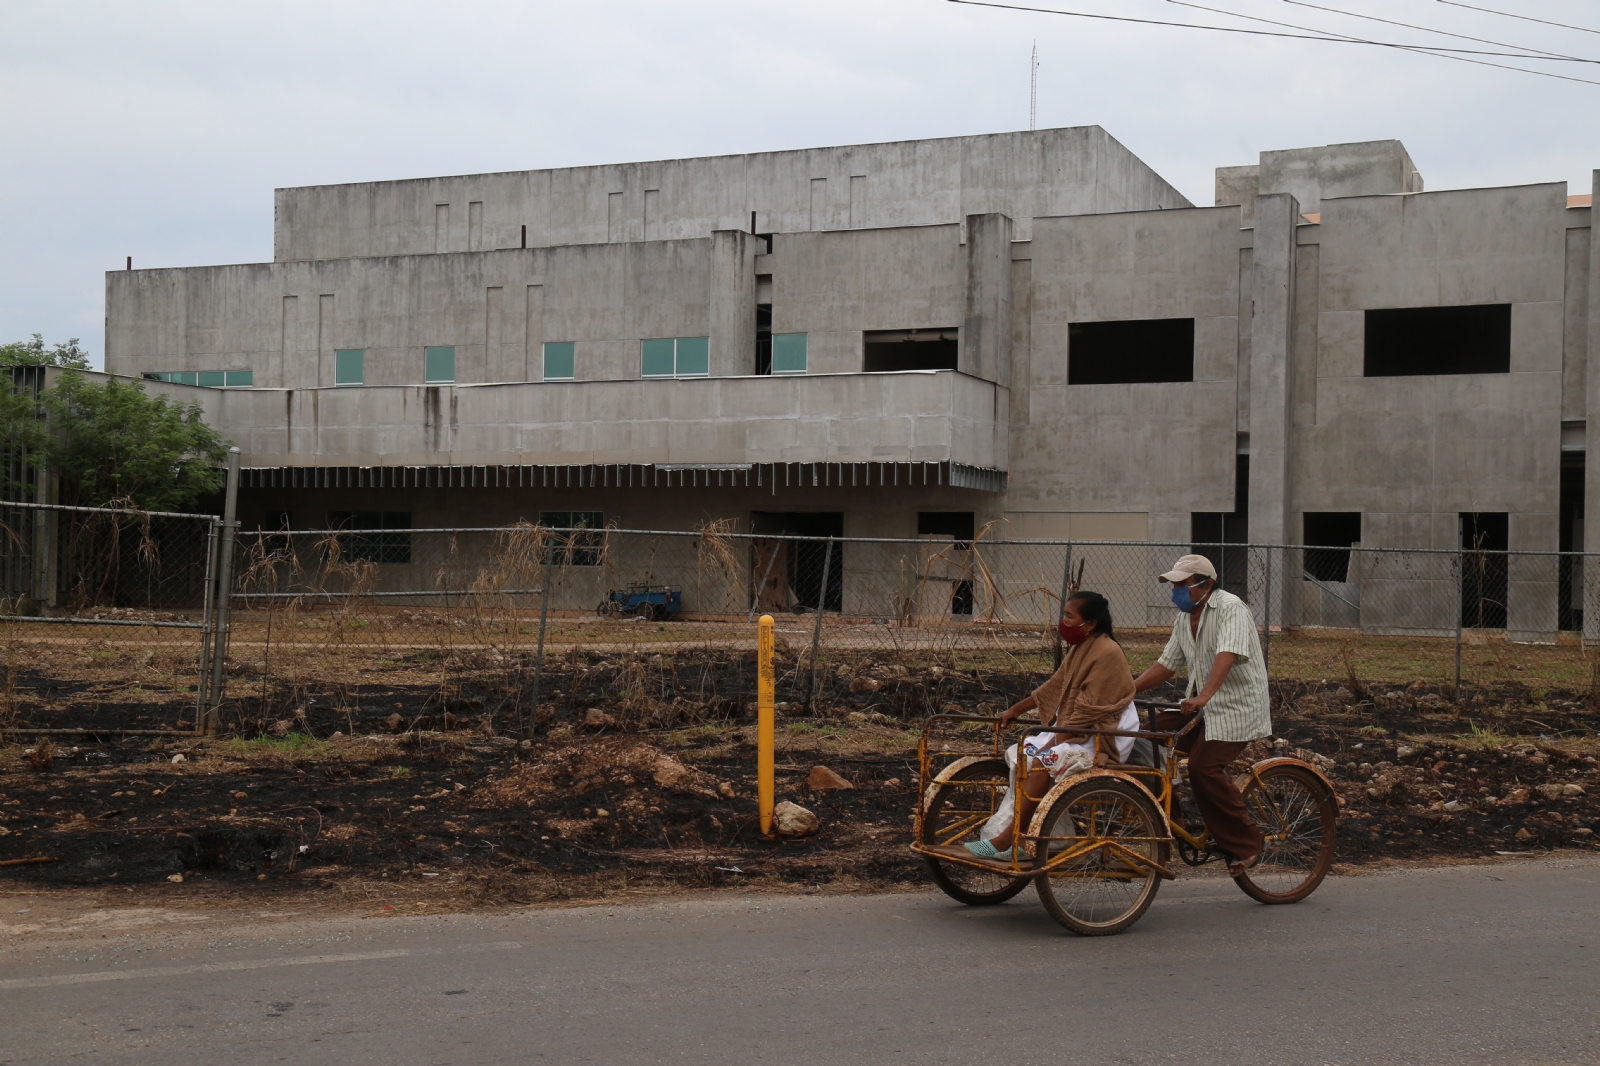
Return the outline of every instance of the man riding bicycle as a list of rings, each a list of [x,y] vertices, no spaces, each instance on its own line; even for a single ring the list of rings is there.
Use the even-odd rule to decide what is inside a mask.
[[[1180,711],[1158,715],[1157,729],[1178,730],[1200,715],[1202,720],[1179,741],[1180,754],[1188,752],[1188,775],[1199,811],[1213,839],[1230,858],[1229,875],[1239,876],[1256,864],[1266,841],[1247,814],[1244,799],[1225,771],[1251,741],[1271,734],[1267,675],[1255,622],[1247,603],[1219,587],[1213,563],[1201,555],[1184,555],[1159,580],[1173,585],[1172,600],[1180,612],[1170,637],[1158,661],[1134,680],[1137,693],[1163,684],[1181,670],[1188,676]]]

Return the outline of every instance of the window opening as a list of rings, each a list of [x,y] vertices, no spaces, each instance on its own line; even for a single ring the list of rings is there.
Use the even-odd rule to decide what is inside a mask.
[[[362,561],[380,564],[409,564],[411,560],[411,512],[352,511],[348,512],[327,512],[328,529],[360,531],[340,534],[336,538],[343,561]]]
[[[1364,376],[1377,377],[1488,373],[1510,373],[1511,304],[1493,304],[1445,307],[1374,309],[1365,311]]]
[[[588,567],[600,566],[603,554],[605,522],[603,512],[571,511],[540,511],[538,525],[552,531],[545,540],[541,562],[548,565]]]
[[[967,555],[975,538],[975,512],[919,512],[917,530],[919,536],[948,536],[952,538],[951,568],[955,575],[951,576],[950,613],[956,616],[969,616],[973,613],[974,587]]]
[[[341,349],[335,351],[335,386],[359,386],[364,384],[364,350],[356,349]]]
[[[1461,559],[1461,624],[1464,628],[1487,629],[1505,629],[1507,619],[1508,561],[1508,513],[1463,512],[1459,514]]]
[[[1361,541],[1361,512],[1305,512],[1303,516],[1303,579],[1325,582],[1348,582],[1350,547]]]
[[[425,348],[425,383],[453,383],[456,379],[456,349],[452,346],[434,346]]]
[[[1194,381],[1194,318],[1163,319],[1069,323],[1068,382],[1073,385],[1128,384],[1188,382]]]
[[[253,387],[253,370],[230,370],[229,371],[179,372],[146,372],[142,374],[142,379],[216,388],[246,388]]]
[[[760,610],[797,613],[815,610],[822,593],[822,576],[828,543],[825,539],[789,540],[767,539],[781,536],[819,538],[833,537],[831,559],[827,564],[828,583],[824,609],[842,611],[843,562],[843,516],[842,512],[784,513],[755,512],[752,516],[752,530],[757,535],[752,541],[752,587],[766,578],[765,584],[754,590],[756,603]]]
[[[1559,493],[1559,528],[1558,550],[1562,552],[1580,552],[1584,551],[1585,457],[1582,452],[1562,454]],[[1559,628],[1564,631],[1579,631],[1583,630],[1582,558],[1562,556],[1560,569],[1558,603],[1560,619]]]
[[[572,380],[575,376],[575,342],[546,342],[543,346],[543,380]]]
[[[957,328],[929,328],[892,331],[865,331],[863,336],[865,373],[923,370],[957,370],[959,348]]]

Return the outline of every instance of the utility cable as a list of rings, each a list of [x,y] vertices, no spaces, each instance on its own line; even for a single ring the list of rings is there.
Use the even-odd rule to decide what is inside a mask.
[[[1600,30],[1536,18],[1529,16],[1463,3],[1458,0],[1437,0],[1448,5],[1546,25],[1594,34],[1600,34]]]
[[[1043,13],[1096,20],[1203,30],[1253,36],[1366,45],[1407,51],[1557,79],[1600,86],[1600,81],[1466,58],[1455,53],[1502,55],[1499,53],[1481,53],[1471,50],[1377,41],[1326,33],[1289,33],[1131,17],[1004,3],[993,0],[946,0],[951,3],[1033,13]],[[1222,11],[1226,15],[1244,18],[1250,17]],[[1537,58],[1523,54],[1523,58]]]
[[[1523,46],[1465,35],[1445,30],[1422,26],[1311,3],[1306,0],[1281,0],[1288,4],[1364,20],[1437,34],[1458,39],[1510,48],[1522,49],[1532,59],[1535,55],[1551,59],[1600,64],[1600,60],[1585,59]]]
[[[1600,64],[1600,60],[1550,55],[1534,55],[1527,52],[1492,52],[1474,49],[1465,49],[1423,44],[1391,44],[1385,46],[1431,54],[1440,54],[1440,58],[1458,58],[1462,55],[1483,55],[1544,61],[1548,59],[1586,63]],[[1183,0],[1165,0],[1173,4],[1265,24],[1325,34],[1354,43],[1381,44],[1376,42],[1331,30],[1322,30],[1241,13]],[[1533,73],[1544,73],[1526,68],[1503,67]],[[1503,66],[1500,64],[1486,63],[1482,65]],[[1294,4],[1298,0],[1284,0]],[[1481,62],[1473,60],[1461,60],[1467,62]],[[1335,11],[1328,7],[1321,10]],[[1509,45],[1505,47],[1521,47]]]

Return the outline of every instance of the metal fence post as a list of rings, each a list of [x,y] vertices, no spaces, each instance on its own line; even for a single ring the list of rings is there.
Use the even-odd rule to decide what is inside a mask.
[[[218,519],[213,518],[209,525],[207,535],[207,552],[204,570],[204,589],[201,636],[198,658],[197,695],[194,726],[195,736],[203,735],[205,726],[204,720],[209,704],[212,646],[215,618],[216,567],[218,556]]]
[[[1057,623],[1055,627],[1054,648],[1054,665],[1059,670],[1063,657],[1063,645],[1059,627],[1061,613],[1064,609],[1069,594],[1070,588],[1072,557],[1072,544],[1066,544],[1062,579],[1060,601],[1057,614]]]
[[[1457,618],[1454,655],[1455,660],[1453,700],[1459,702],[1461,695],[1461,668],[1463,628],[1464,558],[1459,552],[1456,556],[1456,591],[1454,608]]]
[[[215,619],[208,711],[205,722],[205,732],[214,732],[217,724],[217,710],[222,700],[229,625],[235,532],[237,528],[237,500],[239,480],[240,449],[235,445],[229,449],[225,504],[218,550]]]
[[[818,681],[817,666],[823,617],[828,591],[828,584],[830,575],[832,538],[830,535],[824,543],[825,552],[821,586],[817,606],[817,615],[814,628],[810,667],[810,680],[806,702],[808,709],[815,703]]]
[[[1266,558],[1265,567],[1266,583],[1264,613],[1264,636],[1263,665],[1268,671],[1270,677],[1270,658],[1272,619],[1272,592],[1273,588],[1272,573],[1272,558],[1274,549],[1268,545],[1265,549]]]
[[[551,579],[550,564],[545,567],[543,586],[541,590],[541,608],[530,706],[524,730],[525,738],[532,739],[537,725],[537,710],[541,683],[543,658],[550,596],[553,583]]]

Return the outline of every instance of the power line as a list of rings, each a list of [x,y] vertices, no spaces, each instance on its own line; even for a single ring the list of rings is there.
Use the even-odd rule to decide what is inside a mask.
[[[1349,17],[1428,32],[1458,39],[1510,48],[1522,49],[1526,53],[1531,53],[1548,58],[1579,62],[1596,63],[1600,60],[1584,59],[1513,44],[1475,37],[1452,32],[1334,8],[1299,0],[1282,0],[1289,4]]]
[[[1449,5],[1531,22],[1562,28],[1570,29],[1593,34],[1600,34],[1600,30],[1541,19],[1460,2],[1456,0],[1439,0],[1439,2]]]
[[[1495,52],[1473,49],[1464,49],[1422,44],[1411,45],[1376,42],[1329,30],[1323,30],[1245,14],[1192,2],[1188,0],[1165,0],[1169,3],[1264,24],[1324,34],[1355,43],[1377,44],[1427,54],[1436,54],[1441,58],[1446,58],[1538,74],[1546,72],[1525,68],[1513,67],[1476,60],[1460,58],[1464,55],[1491,56],[1528,59],[1541,61],[1552,60],[1600,64],[1600,60],[1550,55],[1532,55],[1527,52]],[[1298,0],[1285,0],[1294,4]],[[1545,74],[1556,78],[1562,76]],[[1504,47],[1521,47],[1510,45]],[[1322,8],[1331,11],[1335,9]],[[1423,27],[1408,27],[1423,29]],[[1315,6],[1307,4],[1302,6]]]
[[[1557,79],[1600,86],[1600,81],[1466,58],[1452,53],[1503,55],[1503,53],[1487,53],[1474,50],[1446,48],[1438,46],[1412,45],[1363,39],[1344,35],[1290,33],[1130,17],[1002,3],[992,0],[946,0],[952,3],[1034,13],[1044,13],[1096,20],[1203,30],[1254,36],[1366,45],[1407,51]],[[1223,11],[1222,14],[1245,18],[1251,17]],[[1523,54],[1522,58],[1537,58]]]

